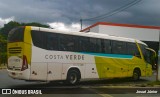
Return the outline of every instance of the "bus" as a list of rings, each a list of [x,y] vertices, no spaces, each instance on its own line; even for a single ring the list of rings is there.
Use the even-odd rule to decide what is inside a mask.
[[[151,52],[155,50],[150,49],[145,43],[139,40],[128,38],[114,36],[110,36],[105,34],[101,34],[90,32],[85,33],[81,32],[72,32],[60,31],[53,29],[39,27],[29,26],[21,26],[13,29],[9,32],[8,39],[7,49],[8,59],[8,64],[7,68],[8,74],[11,78],[30,81],[65,81],[68,83],[73,85],[78,83],[80,80],[87,79],[99,79],[116,78],[131,77],[135,80],[137,80],[141,77],[152,76]]]

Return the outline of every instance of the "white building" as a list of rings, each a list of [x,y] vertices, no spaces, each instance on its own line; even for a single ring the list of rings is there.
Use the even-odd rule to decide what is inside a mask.
[[[101,33],[115,36],[119,36],[124,37],[137,39],[142,41],[148,44],[149,47],[152,48],[158,52],[159,46],[160,29],[160,26],[156,27],[157,26],[145,26],[139,25],[123,24],[111,23],[103,22],[99,22],[86,28],[80,31],[83,32],[89,32],[87,31],[92,32]]]

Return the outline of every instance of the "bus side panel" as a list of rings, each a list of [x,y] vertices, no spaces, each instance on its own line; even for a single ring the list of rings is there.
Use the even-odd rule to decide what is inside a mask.
[[[98,74],[99,76],[96,66],[96,64],[85,64],[85,78],[90,78],[88,79],[92,78],[96,79],[94,78],[99,78]]]
[[[62,65],[62,71],[60,72],[62,75],[61,74],[62,78],[60,79],[65,80],[66,80],[68,71],[72,68],[76,68],[80,70],[80,74],[82,71],[82,69],[76,64],[70,63],[66,63],[65,62],[61,63]]]
[[[97,78],[99,78],[96,66],[97,65],[93,62],[95,62],[94,57],[95,56],[84,54],[84,58],[83,62],[82,60],[73,60],[75,61],[71,60],[69,62],[69,60],[67,61],[66,59],[66,62],[63,62],[62,78],[64,80],[66,79],[68,71],[70,70],[68,69],[75,68],[79,69],[81,75],[81,79],[89,79],[94,78],[92,79]],[[81,55],[83,54],[76,53],[71,54],[74,55]],[[65,53],[66,55],[68,54],[66,53]]]
[[[41,80],[46,81],[47,79],[47,63],[44,59],[45,57],[46,51],[37,47],[36,48],[33,44],[32,46],[32,54],[31,61],[32,59],[31,65],[31,67],[30,76],[31,74],[30,79],[33,80]]]
[[[95,57],[96,64],[98,72],[100,78],[106,78],[121,77],[131,77],[133,76],[133,72],[135,68],[139,68],[141,71],[141,76],[146,76],[146,74],[149,75],[150,75],[149,71],[146,71],[147,69],[146,68],[146,62],[145,64],[144,60],[141,59],[133,56],[132,57],[124,58],[117,58],[101,57],[97,57],[99,56]],[[149,73],[147,74],[146,72],[147,72]]]
[[[62,78],[62,63],[58,63],[54,62],[56,63],[50,62],[49,62],[47,66],[48,66],[47,69],[47,79],[48,81],[57,80],[61,80]]]
[[[100,57],[96,57],[96,63],[100,78],[106,78],[121,77],[126,77],[130,76],[128,74],[129,64],[132,64],[132,60],[131,62],[132,59],[125,59],[121,58],[123,59],[118,58]]]
[[[39,62],[33,62],[31,66],[31,73],[30,80],[39,80],[46,81],[47,79],[47,63]]]
[[[133,75],[133,73],[135,68],[139,68],[141,71],[141,76],[145,76],[145,64],[143,60],[139,58],[135,57],[133,57],[132,61],[131,59],[131,64],[129,64],[129,70],[128,74],[131,78]]]

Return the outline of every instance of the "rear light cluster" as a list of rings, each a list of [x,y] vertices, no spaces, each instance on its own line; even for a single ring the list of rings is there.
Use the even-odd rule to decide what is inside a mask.
[[[28,69],[28,63],[27,58],[24,54],[23,56],[23,62],[22,66],[21,71],[23,71],[27,69]]]

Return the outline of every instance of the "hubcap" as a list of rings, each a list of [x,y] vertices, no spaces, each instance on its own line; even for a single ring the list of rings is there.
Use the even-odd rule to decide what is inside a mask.
[[[133,77],[135,81],[136,80],[138,79],[138,74],[136,73],[135,72]]]
[[[70,78],[70,82],[73,84],[77,81],[77,77],[76,74],[71,74]]]

